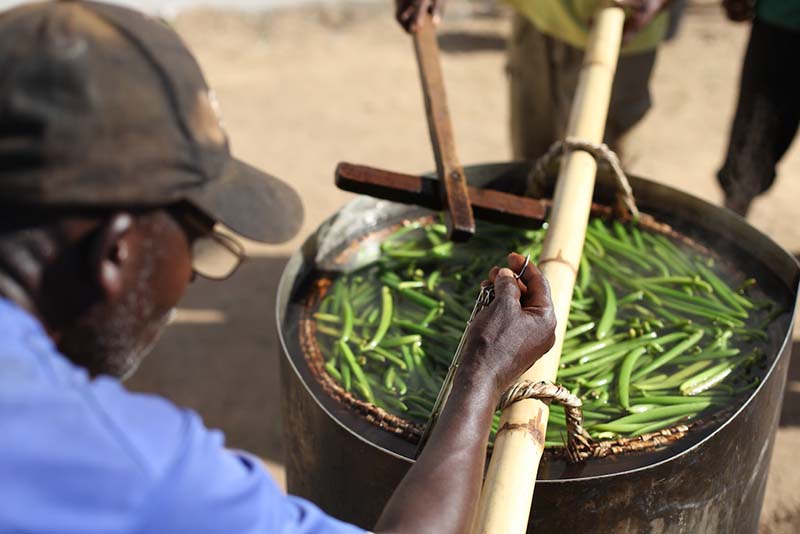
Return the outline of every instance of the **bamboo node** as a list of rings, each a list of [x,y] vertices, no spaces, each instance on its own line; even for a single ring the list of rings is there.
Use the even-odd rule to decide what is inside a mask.
[[[560,263],[568,267],[573,273],[577,278],[578,271],[578,267],[574,265],[564,258],[560,249],[556,256],[547,258],[543,257],[538,260],[537,264],[539,268],[543,265],[549,262],[553,262]]]

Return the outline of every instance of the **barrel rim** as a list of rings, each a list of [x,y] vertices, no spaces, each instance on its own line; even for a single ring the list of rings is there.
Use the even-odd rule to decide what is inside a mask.
[[[656,468],[670,462],[676,461],[695,450],[723,431],[750,405],[772,377],[783,353],[792,342],[793,326],[797,316],[797,299],[800,288],[800,263],[783,247],[761,231],[736,214],[693,195],[656,181],[634,175],[628,175],[634,187],[642,183],[652,190],[659,190],[678,197],[686,204],[694,204],[708,210],[712,210],[748,231],[771,247],[776,254],[791,262],[795,280],[785,283],[793,293],[792,302],[796,305],[792,311],[787,332],[762,380],[742,404],[727,417],[724,421],[695,443],[667,457],[648,464],[611,473],[553,479],[537,479],[537,484],[557,484],[599,480],[612,477],[624,476]],[[343,422],[323,404],[312,391],[292,358],[286,342],[283,324],[294,284],[289,279],[296,280],[304,259],[302,251],[306,249],[318,231],[360,197],[356,196],[323,221],[303,242],[302,246],[292,254],[280,277],[276,302],[276,318],[279,340],[286,359],[305,390],[323,412],[339,426],[365,444],[393,457],[411,464],[414,460],[378,444],[356,432]],[[518,168],[532,167],[533,163],[521,161],[494,162],[465,166],[464,170],[468,177],[471,173],[488,172],[494,174],[498,171],[506,172]],[[713,235],[713,231],[705,230]]]

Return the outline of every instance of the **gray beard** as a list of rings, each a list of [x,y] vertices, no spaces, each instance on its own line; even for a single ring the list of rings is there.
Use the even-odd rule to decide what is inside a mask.
[[[135,286],[117,305],[112,307],[104,306],[95,310],[86,321],[64,333],[59,343],[59,349],[75,363],[87,369],[93,377],[100,374],[110,375],[125,380],[135,372],[146,355],[153,349],[170,317],[170,312],[154,318],[154,306],[149,297],[151,293],[150,282],[155,270],[156,263],[154,243],[150,239],[142,245],[143,261]]]

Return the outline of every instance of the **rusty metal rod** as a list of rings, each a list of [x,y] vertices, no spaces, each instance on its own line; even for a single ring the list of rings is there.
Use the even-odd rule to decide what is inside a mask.
[[[424,16],[413,35],[414,47],[422,86],[428,124],[439,178],[444,186],[440,191],[444,208],[448,211],[448,227],[450,240],[465,241],[475,233],[475,224],[463,168],[458,159],[450,116],[448,108],[435,27],[431,16]]]
[[[399,173],[367,166],[343,162],[338,164],[335,173],[336,185],[341,189],[407,204],[413,204],[438,211],[443,208],[440,182],[436,179]],[[547,217],[550,201],[517,196],[507,193],[468,186],[467,191],[469,203],[475,218],[497,223],[538,228]]]

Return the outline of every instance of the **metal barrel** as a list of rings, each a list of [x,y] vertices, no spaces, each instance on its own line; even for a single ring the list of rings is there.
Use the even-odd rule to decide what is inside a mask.
[[[754,533],[757,529],[790,356],[793,312],[788,312],[770,329],[769,367],[761,384],[726,421],[708,430],[695,432],[667,449],[653,453],[625,455],[572,467],[556,462],[543,464],[537,483],[528,532],[546,533],[560,531],[638,533],[703,533],[707,532]],[[368,529],[374,525],[385,503],[411,464],[415,446],[374,425],[328,396],[313,377],[299,348],[297,322],[299,312],[296,297],[315,270],[322,254],[392,221],[397,221],[420,209],[359,196],[322,225],[289,260],[278,288],[277,315],[281,346],[282,403],[288,491],[311,500],[332,515]],[[741,269],[756,276],[763,290],[792,310],[797,299],[800,270],[794,258],[766,236],[730,212],[672,188],[640,178],[630,177],[640,208],[736,262]],[[465,169],[470,184],[519,193],[531,166],[526,163],[501,163],[470,166]],[[609,200],[613,192],[604,176],[600,178],[596,200]]]

